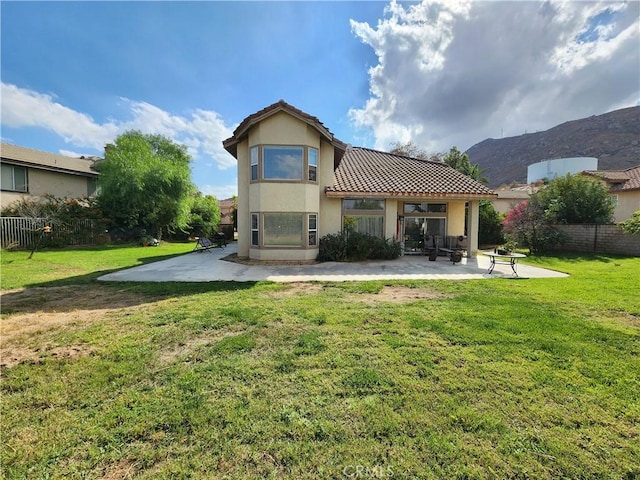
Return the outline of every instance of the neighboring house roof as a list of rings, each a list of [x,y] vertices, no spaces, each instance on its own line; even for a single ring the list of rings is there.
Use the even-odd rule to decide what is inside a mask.
[[[5,143],[0,143],[0,154],[2,161],[11,164],[76,175],[94,177],[98,177],[98,172],[92,168],[97,157],[83,158],[74,158],[23,147]]]
[[[419,159],[358,147],[348,147],[334,175],[334,184],[325,189],[327,196],[341,197],[350,196],[386,196],[406,197],[491,198],[495,198],[496,194],[489,188],[452,168],[445,163]]]
[[[614,192],[634,190],[640,189],[640,165],[623,170],[593,170],[583,171],[584,174],[600,178],[601,179],[611,185],[610,191]]]
[[[223,147],[237,159],[237,145],[248,136],[249,130],[254,126],[269,117],[280,112],[285,112],[295,117],[313,127],[320,135],[323,138],[334,146],[334,164],[338,164],[347,146],[346,144],[334,137],[334,136],[317,117],[308,114],[294,107],[283,100],[279,101],[245,118],[233,132],[233,136],[223,141]]]
[[[506,187],[502,187],[494,191],[498,194],[498,199],[511,200],[526,199],[530,197],[530,195],[538,191],[539,187],[533,184],[518,184],[518,185]]]

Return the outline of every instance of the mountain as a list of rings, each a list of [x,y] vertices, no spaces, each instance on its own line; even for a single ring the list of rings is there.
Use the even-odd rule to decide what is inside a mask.
[[[599,170],[624,169],[640,164],[640,105],[582,119],[566,122],[545,131],[500,139],[487,139],[466,150],[472,164],[477,163],[481,169],[485,169],[484,174],[490,181],[489,186],[494,187],[514,182],[526,183],[527,167],[531,164],[550,159],[574,157],[597,157]]]

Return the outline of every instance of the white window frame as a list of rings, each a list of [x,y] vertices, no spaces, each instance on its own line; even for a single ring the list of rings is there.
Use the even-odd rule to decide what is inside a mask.
[[[254,146],[250,148],[250,181],[259,181],[259,146]]]
[[[256,247],[260,245],[260,219],[258,213],[251,213],[251,245]]]
[[[318,245],[318,215],[314,213],[312,214],[308,214],[307,227],[308,225],[308,246],[314,247]],[[314,224],[312,228],[312,226],[312,219]],[[312,236],[313,233],[313,238]]]
[[[318,165],[318,159],[319,153],[318,149],[311,147],[307,147],[307,162],[308,166],[307,173],[307,177],[308,181],[316,183],[318,181],[317,177]],[[316,155],[312,164],[312,152]]]

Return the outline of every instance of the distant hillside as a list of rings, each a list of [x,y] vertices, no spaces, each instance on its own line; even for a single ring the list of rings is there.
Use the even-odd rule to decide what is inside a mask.
[[[485,170],[484,175],[490,180],[490,186],[495,187],[513,182],[525,183],[527,175],[527,167],[542,160],[571,157],[598,157],[598,170],[623,169],[640,164],[640,107],[636,106],[578,120],[569,121],[545,131],[501,139],[487,139],[471,147],[467,152],[472,163],[476,163]]]

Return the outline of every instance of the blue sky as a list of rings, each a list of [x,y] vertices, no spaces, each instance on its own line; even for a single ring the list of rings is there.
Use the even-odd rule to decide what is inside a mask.
[[[271,2],[1,2],[1,135],[4,142],[71,155],[100,155],[104,144],[130,128],[165,135],[190,147],[193,179],[202,192],[224,199],[236,193],[235,161],[220,144],[247,115],[281,99],[319,118],[341,141],[385,150],[393,141],[411,141],[433,152],[444,151],[455,145],[464,150],[488,137],[510,136],[549,128],[562,122],[638,104],[640,85],[639,2],[633,2]]]

